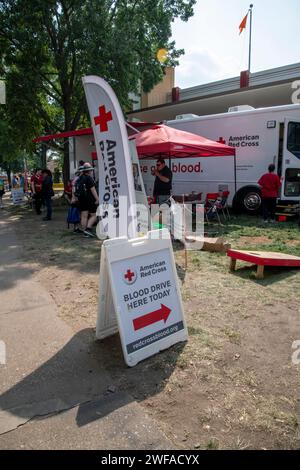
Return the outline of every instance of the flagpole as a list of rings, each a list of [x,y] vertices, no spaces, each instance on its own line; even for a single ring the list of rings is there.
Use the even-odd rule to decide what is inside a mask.
[[[249,43],[249,62],[248,67],[249,75],[251,72],[251,61],[252,43],[252,22],[253,4],[251,4],[250,7],[249,11],[250,13],[250,26]]]

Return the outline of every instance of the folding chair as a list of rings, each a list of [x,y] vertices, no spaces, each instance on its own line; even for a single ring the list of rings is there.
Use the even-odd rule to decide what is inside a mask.
[[[205,211],[205,217],[208,222],[216,217],[220,225],[222,223],[221,222],[218,209],[220,205],[220,198],[219,193],[207,193],[204,207]]]
[[[217,203],[217,209],[222,212],[224,218],[226,221],[226,218],[230,219],[230,215],[228,207],[228,199],[230,192],[228,191],[220,191],[219,194],[219,199]]]

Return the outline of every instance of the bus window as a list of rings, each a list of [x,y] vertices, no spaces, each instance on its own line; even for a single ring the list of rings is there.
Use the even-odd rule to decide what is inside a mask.
[[[285,196],[294,197],[300,196],[300,169],[290,168],[286,170],[285,177],[285,185],[284,192]]]
[[[289,122],[288,129],[287,147],[288,151],[295,155],[296,157],[300,159],[300,123],[296,122]]]

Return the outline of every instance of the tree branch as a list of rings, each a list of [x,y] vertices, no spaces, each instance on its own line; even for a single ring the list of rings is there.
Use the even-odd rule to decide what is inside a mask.
[[[84,99],[82,99],[80,103],[76,113],[71,123],[71,130],[77,129],[76,128],[83,113],[83,109],[82,108],[84,103]]]
[[[36,72],[50,85],[58,96],[62,98],[62,94],[59,90],[51,81],[47,76],[46,74],[42,73],[40,69],[32,63],[30,65],[34,70]],[[6,39],[9,40],[12,45],[20,52],[24,54],[26,54],[24,50],[18,42],[12,38],[4,31],[0,29],[0,35]]]

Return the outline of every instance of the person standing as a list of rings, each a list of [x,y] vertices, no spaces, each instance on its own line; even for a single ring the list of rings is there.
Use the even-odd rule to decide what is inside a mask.
[[[271,222],[275,224],[275,216],[277,199],[279,190],[281,183],[279,176],[275,172],[275,164],[270,164],[268,168],[268,173],[266,173],[259,179],[258,183],[261,188],[262,200],[263,219],[265,223]]]
[[[17,189],[19,186],[19,182],[18,178],[16,174],[13,175],[12,183],[12,187],[13,189]]]
[[[41,194],[43,178],[42,175],[42,169],[38,168],[33,172],[33,174],[31,178],[31,182],[32,198],[34,199],[35,203],[35,209],[37,214],[40,215],[41,213],[42,199]]]
[[[52,174],[50,170],[46,169],[42,172],[43,179],[42,184],[42,188],[41,193],[42,199],[45,203],[47,211],[46,217],[43,218],[43,221],[48,221],[52,220],[52,198],[54,195]]]
[[[161,158],[157,160],[156,168],[153,173],[156,177],[154,183],[153,196],[155,199],[156,203],[160,205],[168,201],[170,197],[172,188],[172,172],[166,165],[164,159]]]
[[[76,181],[75,186],[75,195],[78,200],[78,205],[81,215],[81,225],[85,237],[96,237],[91,230],[97,219],[96,213],[97,211],[97,207],[99,204],[99,198],[96,189],[94,180],[92,176],[93,174],[93,167],[89,163],[85,163],[79,170],[81,174]]]
[[[80,228],[80,219],[81,219],[80,215],[79,202],[77,197],[75,196],[75,192],[76,182],[80,176],[80,172],[78,170],[75,174],[75,175],[71,181],[70,191],[71,193],[71,198],[69,202],[70,206],[68,211],[68,215],[67,219],[68,225],[68,227],[70,223],[74,225],[73,233],[78,234],[79,234],[83,232]]]
[[[3,203],[2,198],[5,192],[5,184],[4,180],[0,175],[0,209],[3,209]]]
[[[20,173],[19,176],[19,186],[21,190],[22,188],[24,192],[24,190],[25,180],[23,174]]]

